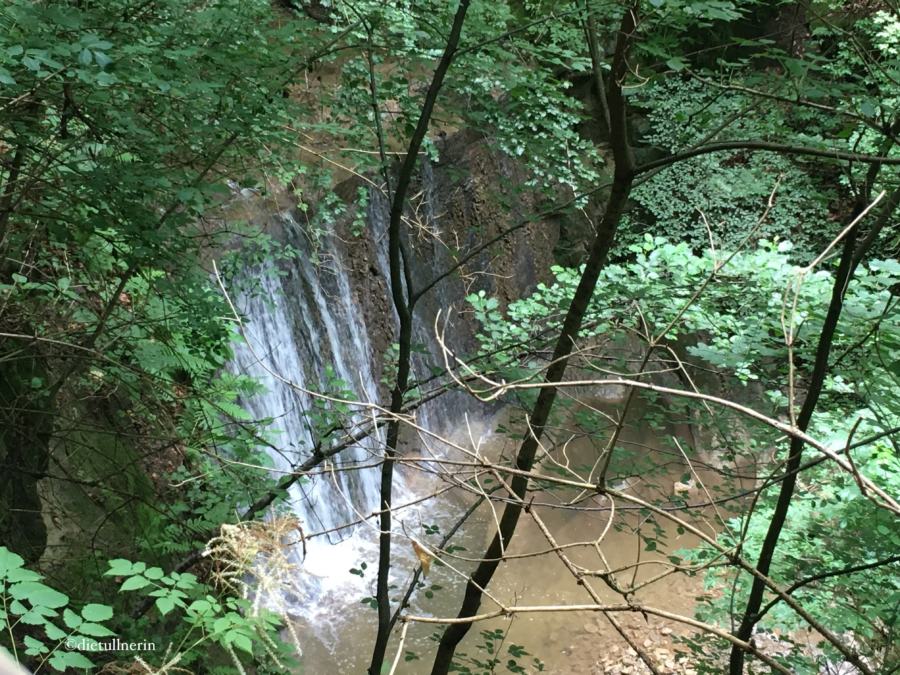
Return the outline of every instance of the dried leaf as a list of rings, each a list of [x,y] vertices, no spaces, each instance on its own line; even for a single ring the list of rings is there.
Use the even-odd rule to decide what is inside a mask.
[[[427,576],[429,572],[432,559],[431,555],[419,544],[413,540],[412,542],[412,547],[421,565],[423,573],[423,576]]]

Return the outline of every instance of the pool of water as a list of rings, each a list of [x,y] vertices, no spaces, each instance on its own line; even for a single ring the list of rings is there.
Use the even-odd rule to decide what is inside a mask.
[[[363,673],[368,666],[375,629],[376,611],[361,601],[373,593],[377,560],[377,531],[372,520],[339,545],[311,544],[304,570],[319,581],[319,594],[296,624],[304,649],[302,673]],[[666,570],[669,554],[698,545],[698,538],[665,519],[650,520],[641,512],[618,505],[613,513],[605,496],[568,504],[577,494],[576,490],[533,492],[534,511],[573,564],[588,570],[622,570],[613,576],[620,587],[647,582]],[[502,630],[504,637],[493,641],[504,662],[511,658],[510,646],[522,646],[530,655],[516,659],[527,668],[537,656],[548,673],[600,673],[595,664],[627,646],[603,614],[587,611],[550,613],[524,613],[477,623],[457,652],[482,661],[488,658],[483,631]],[[499,568],[488,590],[504,606],[593,604],[592,599],[552,548],[533,515],[523,514],[505,561]],[[679,490],[690,489],[689,501],[702,501],[699,481],[712,490],[717,478],[712,472],[699,470],[689,487],[680,485],[690,471],[682,457],[661,448],[660,433],[640,424],[627,426],[620,441],[627,451],[612,473],[629,493],[647,500],[666,500]],[[417,616],[450,617],[457,613],[466,576],[492,535],[502,503],[493,509],[483,503],[452,541],[463,548],[443,557],[447,565],[434,564],[407,611]],[[409,538],[434,546],[475,497],[456,488],[434,499],[399,511],[395,529],[394,599],[405,592],[417,563]],[[676,573],[642,587],[634,596],[638,601],[690,617],[703,579]],[[672,638],[685,632],[685,626],[632,612],[613,615],[645,650],[672,649]],[[430,672],[438,625],[411,623],[396,673],[414,674]],[[602,441],[585,436],[574,439],[554,458],[566,467],[584,475],[596,459]],[[487,457],[509,456],[517,446],[515,437],[484,433],[480,451]],[[426,472],[406,471],[406,481],[419,496],[445,488],[448,483]],[[712,534],[719,527],[714,513],[694,509],[688,516],[693,524]],[[619,604],[623,598],[596,577],[586,579],[604,602]],[[497,604],[486,596],[481,612],[496,610]],[[397,653],[397,628],[387,660]],[[509,412],[493,421],[511,425]],[[406,452],[422,452],[414,443],[408,443]],[[649,550],[645,537],[653,537],[656,550]],[[662,467],[650,472],[645,468],[651,465]]]

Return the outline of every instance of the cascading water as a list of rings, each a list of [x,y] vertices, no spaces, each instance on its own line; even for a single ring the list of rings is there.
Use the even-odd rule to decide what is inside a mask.
[[[243,402],[256,419],[273,419],[270,453],[276,469],[286,471],[308,456],[316,440],[309,415],[318,405],[309,391],[324,391],[336,378],[343,381],[355,400],[384,404],[388,392],[378,384],[384,350],[395,338],[397,323],[388,292],[387,199],[373,192],[369,200],[366,232],[358,238],[340,237],[340,225],[317,241],[318,263],[312,263],[314,250],[290,210],[267,216],[272,226],[300,254],[284,266],[248,271],[259,280],[259,293],[238,299],[248,343],[237,347],[232,369],[259,379],[266,391]],[[359,601],[371,601],[377,557],[377,521],[359,522],[377,509],[383,437],[375,434],[342,451],[291,491],[288,502],[308,534],[325,533],[307,540],[307,558],[298,562],[296,583],[281,593],[300,636],[305,672],[362,672],[368,665],[376,613]],[[408,226],[407,259],[414,290],[419,290],[455,264],[443,239],[464,248],[477,246],[480,239],[494,234],[481,226],[492,214],[478,212],[476,196],[455,188],[442,170],[423,162],[417,212],[423,219],[421,231]],[[443,493],[439,499],[416,500],[434,492],[435,480],[424,471],[414,472],[399,462],[395,470],[391,607],[402,595],[418,563],[408,541],[409,537],[433,545],[467,508],[465,491]],[[436,312],[458,305],[468,289],[458,277],[450,277],[433,286],[415,307],[413,379],[427,390],[441,384],[432,372],[444,364],[433,329]],[[537,595],[536,604],[582,603],[581,588],[565,586],[568,573],[559,563],[520,554],[493,581],[495,591],[514,599],[526,589]],[[477,275],[475,288],[495,295],[504,282],[507,298],[525,294],[537,280],[532,270],[547,267],[552,242],[542,252],[533,245],[546,233],[522,234],[518,241],[474,265],[486,267],[496,256],[506,256],[506,277]],[[494,429],[491,412],[460,392],[445,394],[414,410],[419,426],[467,443],[469,420],[477,443],[480,429]],[[519,621],[509,639],[549,650],[561,672],[587,672],[588,662],[574,664],[569,654],[595,654],[598,628],[584,634],[591,644],[577,650],[570,647],[586,624],[575,614],[548,635],[542,623]],[[444,556],[445,568],[434,565],[424,586],[411,597],[412,613],[445,615],[455,610],[468,567],[466,561]],[[455,537],[453,544],[480,551],[497,514],[485,509],[471,518]],[[543,514],[555,531],[580,542],[588,516],[566,509]],[[609,532],[605,543],[615,566],[633,565],[645,552],[630,558],[634,540],[627,529]],[[513,545],[518,554],[546,548],[544,532],[525,522]],[[473,326],[457,317],[448,334],[450,347],[459,355],[471,351]],[[408,433],[399,455],[454,452]],[[423,656],[433,647],[428,626],[411,627],[405,647]],[[569,451],[575,464],[595,461],[597,449],[591,439],[576,440]],[[487,439],[482,451],[488,456],[509,452],[502,435]],[[653,447],[654,435],[643,431],[632,440],[642,448]],[[600,511],[589,526],[598,532],[609,525]],[[422,662],[401,663],[399,672],[419,673]],[[667,586],[663,591],[687,598],[693,591]],[[367,411],[359,406],[351,422],[363,423]],[[595,396],[614,398],[621,392],[594,392]],[[499,618],[487,628],[510,628]],[[671,532],[673,546],[680,546],[678,532]],[[500,418],[508,429],[517,421]]]
[[[316,442],[312,432],[312,416],[317,408],[328,406],[328,402],[317,400],[308,392],[334,393],[326,390],[325,384],[340,379],[358,401],[376,402],[379,394],[370,367],[373,356],[362,319],[354,303],[343,267],[336,263],[328,271],[315,269],[301,250],[293,268],[284,275],[279,275],[274,268],[258,270],[260,291],[241,303],[246,320],[244,328],[246,343],[237,346],[234,362],[237,371],[257,378],[266,390],[244,402],[256,419],[272,419],[275,435],[271,454],[277,470],[285,471],[309,456]],[[375,507],[378,490],[377,472],[363,469],[351,471],[337,471],[324,480],[313,480],[298,486],[291,495],[294,507],[303,522],[318,530],[329,530],[355,520],[355,510],[370,511]],[[377,433],[343,451],[338,461],[342,464],[366,463],[379,453]],[[279,215],[286,232],[297,234],[298,226],[289,213]],[[363,422],[361,411],[353,421]]]
[[[308,392],[335,393],[326,390],[338,380],[352,393],[348,397],[363,403],[381,404],[385,392],[379,393],[375,365],[382,356],[374,353],[365,319],[350,278],[347,251],[338,237],[329,233],[318,243],[327,263],[313,264],[308,241],[290,211],[274,215],[286,241],[300,252],[284,270],[272,266],[250,272],[258,278],[257,291],[238,300],[246,341],[236,345],[232,370],[256,378],[265,389],[242,403],[255,419],[271,419],[269,452],[276,471],[287,472],[309,457],[316,442],[311,412],[330,404]],[[379,460],[383,452],[383,430],[379,430],[317,467],[317,474],[293,485],[288,498],[306,533],[328,533],[308,540],[307,554],[287,603],[289,613],[304,619],[323,643],[334,643],[347,608],[359,606],[360,598],[370,594],[369,581],[349,572],[366,561],[374,569],[377,552],[377,533],[374,519],[363,525],[359,521],[377,509],[380,484]],[[393,490],[395,504],[416,499],[401,471],[396,471]],[[360,404],[349,421],[360,425],[371,418],[372,410]]]
[[[326,404],[308,392],[321,392],[338,378],[358,402],[384,403],[386,391],[378,386],[380,353],[373,349],[372,335],[397,332],[396,318],[389,302],[379,306],[389,308],[390,316],[367,317],[360,300],[368,280],[353,277],[350,246],[334,232],[327,232],[317,243],[320,262],[314,265],[311,244],[290,211],[268,216],[274,228],[299,254],[281,269],[273,266],[248,272],[258,278],[258,292],[239,299],[247,344],[238,344],[231,369],[258,379],[265,391],[243,402],[256,419],[272,419],[270,453],[276,471],[288,471],[310,456],[316,440],[310,413]],[[300,578],[288,604],[291,613],[303,619],[325,644],[335,644],[351,607],[359,607],[360,598],[370,595],[372,578],[349,572],[366,560],[373,571],[377,557],[377,523],[360,521],[377,509],[383,438],[375,433],[331,458],[317,474],[291,488],[288,501],[307,533],[329,533],[310,539]],[[450,278],[440,283],[417,305],[414,335],[413,378],[435,387],[434,368],[442,363],[441,352],[433,333],[433,319],[438,309],[445,309],[464,295],[461,283]],[[438,236],[438,196],[431,167],[426,164],[422,173],[428,236],[410,238],[412,283],[429,282],[438,271],[451,267],[453,260]],[[372,193],[367,212],[371,275],[389,280],[387,245],[387,202],[380,194]],[[465,395],[448,393],[416,410],[418,424],[436,433],[458,431],[467,406]],[[438,507],[430,500],[402,511],[397,528],[444,520],[450,515],[434,512]],[[417,498],[401,465],[395,472],[394,507]],[[415,565],[410,547],[398,544],[395,549],[401,564],[403,578]],[[351,420],[358,425],[371,416],[371,410],[359,405]],[[452,337],[456,346],[469,335],[463,329]]]

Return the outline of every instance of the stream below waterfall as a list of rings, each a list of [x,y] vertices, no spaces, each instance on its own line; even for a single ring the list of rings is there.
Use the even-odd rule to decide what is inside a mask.
[[[371,527],[358,529],[349,541],[311,548],[304,569],[328,580],[330,592],[320,595],[296,625],[305,649],[299,672],[321,674],[364,673],[368,666],[376,623],[376,612],[360,600],[373,592],[377,562],[376,531]],[[542,661],[548,673],[604,673],[596,664],[610,655],[627,653],[627,647],[608,621],[595,612],[559,612],[518,615],[479,622],[469,633],[457,652],[483,661],[488,658],[481,631],[499,629],[507,633],[497,654],[505,665],[510,645],[519,645]],[[607,501],[599,498],[576,509],[559,508],[548,502],[574,497],[554,489],[554,496],[534,492],[534,509],[561,546],[596,539],[606,530],[599,548],[611,569],[640,563],[635,574],[629,571],[619,577],[626,583],[647,581],[666,568],[660,563],[677,550],[695,547],[699,539],[665,520],[658,520],[657,550],[649,552],[636,530],[647,536],[655,531],[637,511],[616,510],[611,527]],[[508,553],[512,558],[501,565],[488,591],[504,605],[552,605],[593,604],[591,597],[578,584],[557,555],[550,553],[528,557],[530,553],[545,552],[551,547],[533,518],[524,513]],[[484,549],[495,528],[495,513],[484,503],[453,538],[453,545],[466,547],[445,558],[455,569],[436,564],[414,596],[408,613],[429,616],[455,616],[472,561]],[[394,600],[405,590],[417,563],[405,533],[433,547],[471,501],[473,496],[455,493],[399,512],[395,527]],[[691,617],[696,596],[702,592],[702,579],[674,573],[639,590],[636,600]],[[672,638],[687,632],[682,625],[627,611],[614,616],[650,653],[661,650],[674,657]],[[442,627],[431,624],[410,624],[397,672],[412,675],[429,672],[435,644],[431,636]],[[634,480],[626,489],[640,498],[655,499],[672,494],[673,485],[684,478],[685,465],[676,461],[666,472],[653,474],[652,481]],[[598,439],[581,438],[567,445],[566,454],[571,467],[589,465],[596,457]],[[644,427],[627,426],[620,441],[651,451],[659,447],[657,434]],[[601,569],[604,565],[592,545],[565,549],[572,562],[590,569]],[[506,436],[486,434],[480,449],[487,458],[511,452],[517,443]],[[406,472],[407,495],[432,493],[441,482]],[[596,578],[589,581],[604,602],[619,604],[623,599]],[[716,530],[711,513],[695,513],[691,522],[711,533]],[[387,655],[390,662],[397,652],[398,626]],[[425,535],[422,526],[437,524],[442,534]],[[480,611],[489,612],[498,606],[486,597]],[[517,659],[531,673],[532,656]],[[363,577],[350,573],[366,562]],[[418,659],[405,661],[406,654],[414,654]],[[700,471],[702,481],[713,477]],[[477,431],[490,432],[491,424]],[[496,672],[508,672],[500,665]]]

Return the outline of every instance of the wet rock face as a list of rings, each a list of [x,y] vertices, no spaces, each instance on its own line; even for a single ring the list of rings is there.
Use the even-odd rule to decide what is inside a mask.
[[[444,240],[448,247],[468,251],[532,217],[540,208],[533,192],[525,187],[528,176],[519,164],[492,147],[489,140],[469,130],[450,137],[442,146],[440,160],[434,167],[434,211]],[[537,220],[521,227],[483,252],[464,267],[463,275],[468,282],[467,291],[483,290],[499,298],[503,306],[527,294],[541,281],[547,281],[559,232],[557,223]],[[490,268],[490,275],[482,274]]]
[[[391,301],[387,271],[381,267],[377,239],[372,236],[355,236],[343,230],[341,235],[346,245],[346,264],[355,303],[360,307],[373,351],[373,360],[371,364],[374,380],[379,383],[382,379],[383,357],[394,339],[396,322],[394,309]],[[362,183],[355,179],[347,182],[357,185]]]
[[[527,177],[521,166],[492,147],[489,139],[468,130],[446,138],[440,145],[440,159],[435,163],[423,162],[412,188],[405,222],[414,289],[421,289],[455,266],[459,260],[512,227],[513,231],[470,259],[456,272],[443,278],[415,305],[415,341],[426,349],[420,357],[420,373],[425,371],[427,361],[436,366],[442,363],[433,334],[435,317],[453,308],[448,334],[451,346],[463,353],[475,346],[474,335],[479,328],[467,312],[466,295],[483,290],[499,299],[502,307],[532,292],[538,283],[549,281],[560,227],[557,221],[525,221],[540,209],[532,192],[524,187]],[[389,205],[383,195],[371,194],[367,230],[363,236],[353,236],[347,224],[338,227],[356,301],[361,308],[375,356],[383,355],[395,338],[396,316],[390,296],[386,244]],[[337,187],[338,194],[354,195],[361,182],[355,178]],[[375,358],[376,380],[381,378],[382,360]]]

